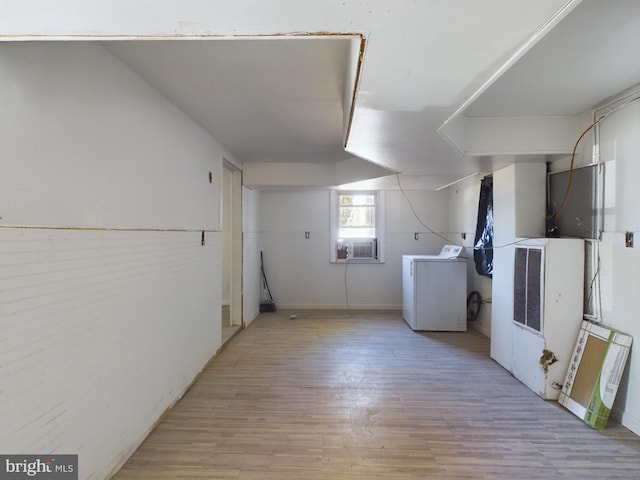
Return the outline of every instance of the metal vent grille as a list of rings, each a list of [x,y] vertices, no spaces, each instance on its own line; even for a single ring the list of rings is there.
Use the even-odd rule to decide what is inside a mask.
[[[377,244],[376,239],[368,239],[361,241],[355,241],[351,242],[351,247],[349,253],[349,259],[373,259],[377,258]]]

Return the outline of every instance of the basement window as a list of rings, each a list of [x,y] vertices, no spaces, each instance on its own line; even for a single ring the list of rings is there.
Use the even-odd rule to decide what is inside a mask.
[[[338,263],[346,262],[369,263],[384,263],[384,192],[378,191],[357,191],[353,192],[331,191],[331,262]]]

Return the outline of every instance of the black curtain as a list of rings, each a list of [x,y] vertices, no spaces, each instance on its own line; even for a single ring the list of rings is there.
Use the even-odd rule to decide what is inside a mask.
[[[477,273],[486,276],[491,277],[493,272],[493,244],[494,230],[493,207],[493,176],[486,176],[481,181],[480,195],[475,239],[474,244],[474,260]]]

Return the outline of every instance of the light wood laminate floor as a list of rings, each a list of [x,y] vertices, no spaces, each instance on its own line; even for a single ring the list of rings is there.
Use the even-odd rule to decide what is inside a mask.
[[[245,479],[249,480],[380,479],[640,479],[640,438],[612,420],[605,431],[595,431],[554,402],[543,401],[489,358],[489,340],[475,331],[452,333],[411,332],[398,312],[282,312],[261,314],[249,327],[233,337],[195,385],[121,469],[115,479]]]

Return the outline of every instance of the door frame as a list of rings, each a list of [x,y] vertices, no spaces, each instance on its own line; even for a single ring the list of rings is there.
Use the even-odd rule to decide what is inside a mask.
[[[223,255],[230,255],[231,259],[230,277],[229,281],[230,287],[230,305],[231,325],[235,325],[244,328],[242,301],[242,278],[243,246],[242,223],[242,171],[232,163],[223,157],[223,182],[226,181],[226,175],[230,172],[229,198],[225,198],[225,193],[224,182],[221,191],[222,200],[221,205],[223,212],[230,211],[230,222],[227,224],[231,231],[231,245],[223,249]]]

